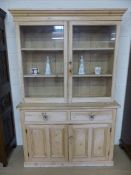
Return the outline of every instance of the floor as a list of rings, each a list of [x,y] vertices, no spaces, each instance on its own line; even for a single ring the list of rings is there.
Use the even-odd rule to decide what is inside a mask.
[[[114,155],[115,165],[112,167],[73,167],[69,168],[65,167],[61,168],[24,168],[23,165],[23,153],[22,146],[21,148],[20,146],[15,149],[14,150],[9,159],[9,162],[8,167],[4,168],[3,168],[1,163],[0,165],[0,175],[131,175],[131,161],[126,155],[123,150],[122,150],[117,146],[115,147],[115,151]]]

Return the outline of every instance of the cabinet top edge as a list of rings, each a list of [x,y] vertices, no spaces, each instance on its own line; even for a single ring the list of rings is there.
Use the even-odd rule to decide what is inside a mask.
[[[102,9],[97,8],[95,9],[9,9],[10,13],[14,16],[12,17],[22,17],[39,16],[54,16],[52,15],[58,16],[62,15],[64,16],[68,16],[66,15],[71,16],[73,15],[78,16],[98,16],[96,15],[103,16],[107,15],[110,16],[122,16],[127,10],[127,8],[102,8]]]
[[[64,104],[58,103],[21,103],[18,105],[17,106],[18,109],[28,110],[29,109],[35,110],[39,109],[37,110],[42,109],[53,109],[55,110],[60,109],[64,110],[69,109],[76,109],[80,108],[82,109],[97,108],[103,108],[101,109],[108,108],[118,108],[120,105],[115,101],[111,102],[103,102],[105,103],[99,102],[91,102],[83,103],[85,102],[79,103],[62,103]]]

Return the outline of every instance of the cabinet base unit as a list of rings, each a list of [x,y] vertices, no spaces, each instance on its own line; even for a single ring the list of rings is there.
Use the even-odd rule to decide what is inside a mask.
[[[113,166],[114,164],[114,162],[112,161],[99,161],[95,162],[89,161],[90,162],[86,162],[70,163],[71,162],[67,163],[68,162],[63,163],[57,162],[58,163],[45,162],[47,163],[41,162],[24,162],[24,167],[73,167],[84,166],[82,167],[87,166]]]
[[[115,125],[116,112],[118,105],[115,101],[111,103],[83,103],[83,106],[79,105],[79,103],[65,104],[54,104],[50,105],[44,104],[28,104],[24,103],[19,105],[18,108],[20,108],[21,114],[21,122],[23,131],[24,151],[25,161],[24,165],[27,167],[31,167],[33,166],[38,167],[45,166],[43,167],[54,166],[112,166],[113,164],[114,133]]]

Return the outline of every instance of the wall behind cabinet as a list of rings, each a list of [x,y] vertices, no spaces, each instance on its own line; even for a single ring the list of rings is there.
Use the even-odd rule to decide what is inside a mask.
[[[123,20],[121,24],[120,41],[120,45],[118,53],[117,65],[116,76],[116,82],[115,95],[116,99],[122,107],[118,109],[116,127],[115,140],[115,144],[118,144],[121,132],[122,119],[123,115],[123,109],[125,94],[126,80],[128,67],[129,55],[129,48],[131,37],[131,1],[129,0],[74,0],[36,0],[38,1],[32,0],[0,0],[0,7],[7,12],[6,23],[6,31],[7,39],[8,53],[9,63],[11,83],[12,92],[15,117],[16,134],[17,140],[17,144],[20,145],[22,144],[21,128],[20,123],[19,112],[16,108],[16,106],[20,101],[20,89],[18,73],[18,65],[16,49],[15,27],[13,21],[12,17],[8,11],[9,8],[49,8],[100,8],[129,8],[126,14],[124,15]]]

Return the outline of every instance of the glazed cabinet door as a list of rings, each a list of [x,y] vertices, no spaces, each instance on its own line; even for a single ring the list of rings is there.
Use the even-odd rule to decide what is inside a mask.
[[[38,102],[39,100],[49,102],[55,101],[65,102],[67,99],[67,42],[67,23],[62,21],[56,21],[52,22],[47,21],[42,23],[42,25],[22,25],[19,27],[20,39],[19,43],[20,43],[21,58],[22,68],[21,72],[23,75],[21,81],[23,81],[23,96],[28,103],[33,101]]]
[[[29,161],[49,161],[50,157],[50,151],[49,147],[50,149],[49,140],[49,131],[48,126],[44,126],[44,127],[41,125],[28,125],[26,131],[27,147],[28,157]]]
[[[90,132],[89,125],[71,125],[73,126],[69,126],[69,160],[72,162],[83,161],[87,161],[89,159],[90,149]]]
[[[114,70],[113,69],[114,59],[114,55],[116,39],[116,27],[115,23],[110,25],[108,22],[103,23],[99,22],[97,24],[92,22],[76,21],[71,21],[70,24],[69,37],[70,35],[69,49],[70,47],[69,54],[69,69],[70,67],[69,75],[70,73],[69,79],[70,93],[69,91],[70,101],[74,102],[78,101],[81,102],[85,101],[89,101],[90,98],[95,100],[96,98],[100,100],[105,99],[110,99],[112,95],[112,86]]]
[[[54,161],[59,162],[63,162],[68,160],[68,154],[67,131],[67,127],[63,125],[29,125],[26,130],[27,136],[27,143],[28,157],[30,161],[41,161],[50,162]]]
[[[91,154],[91,158],[97,160],[97,159],[100,160],[107,160],[109,156],[110,145],[111,137],[111,129],[110,125],[106,124],[97,124],[92,127],[92,144],[91,149],[92,147]]]

